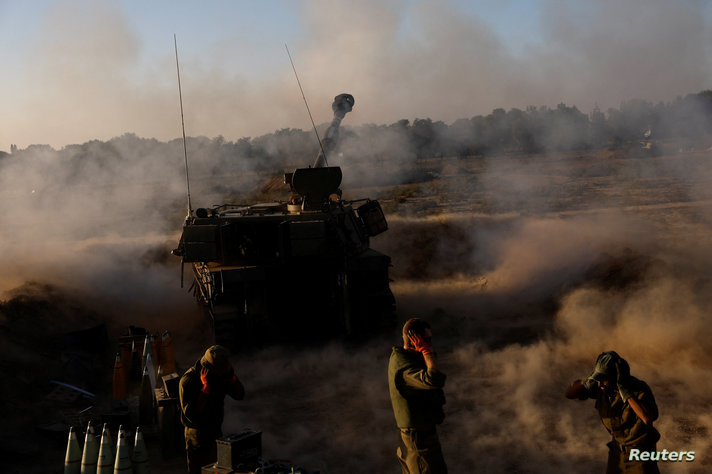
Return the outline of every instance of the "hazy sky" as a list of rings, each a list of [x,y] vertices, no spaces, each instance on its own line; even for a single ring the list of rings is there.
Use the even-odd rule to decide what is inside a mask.
[[[589,112],[596,103],[604,110],[631,98],[669,102],[677,96],[712,88],[712,59],[707,50],[712,41],[712,7],[708,1],[618,0],[587,2],[561,0],[443,1],[371,0],[216,1],[212,2],[105,0],[0,0],[0,150],[9,151],[10,145],[50,144],[56,148],[95,139],[105,140],[129,132],[166,141],[181,135],[173,36],[177,34],[187,135],[223,136],[229,140],[268,133],[281,128],[311,128],[285,49],[288,44],[317,124],[331,120],[330,102],[337,93],[348,92],[356,97],[356,107],[347,120],[350,125],[429,117],[451,123],[454,119],[489,113],[496,107],[556,106],[560,101]]]

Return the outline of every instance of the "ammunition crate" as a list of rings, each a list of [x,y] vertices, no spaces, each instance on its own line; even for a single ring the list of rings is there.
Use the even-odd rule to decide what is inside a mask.
[[[246,429],[239,433],[226,436],[216,440],[217,446],[217,466],[224,468],[229,468],[238,471],[248,469],[257,465],[261,454],[261,433],[250,429]]]

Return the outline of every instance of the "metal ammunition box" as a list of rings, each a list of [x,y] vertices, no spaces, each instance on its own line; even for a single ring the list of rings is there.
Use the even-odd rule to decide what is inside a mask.
[[[217,440],[217,465],[220,467],[226,467],[235,470],[241,470],[249,469],[257,466],[261,452],[261,432],[248,429],[239,433],[226,436]]]

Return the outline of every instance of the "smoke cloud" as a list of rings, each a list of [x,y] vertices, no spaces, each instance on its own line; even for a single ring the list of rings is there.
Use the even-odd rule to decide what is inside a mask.
[[[156,148],[156,141],[125,137],[113,142],[89,142],[81,146],[66,147],[61,153],[44,147],[31,147],[0,161],[0,196],[6,204],[0,213],[5,224],[0,231],[0,240],[5,250],[2,257],[3,275],[0,279],[0,291],[5,292],[30,281],[49,282],[82,298],[104,312],[111,313],[117,327],[135,324],[140,318],[155,330],[174,325],[173,318],[180,314],[196,312],[187,292],[179,288],[179,259],[168,254],[177,242],[184,210],[185,194],[179,152]]]
[[[630,362],[632,373],[652,386],[661,414],[656,426],[663,435],[657,449],[696,451],[695,464],[665,464],[669,472],[702,472],[710,466],[710,418],[702,407],[709,403],[710,330],[707,310],[712,292],[708,269],[709,246],[681,250],[661,235],[632,240],[622,231],[622,218],[607,227],[597,216],[567,220],[525,218],[514,226],[500,226],[501,232],[490,231],[489,248],[479,244],[478,252],[492,253],[492,268],[479,272],[466,263],[452,271],[459,274],[423,280],[414,275],[403,275],[393,284],[402,321],[414,314],[428,319],[434,327],[434,339],[444,372],[448,373],[446,419],[439,431],[446,459],[452,472],[569,472],[574,464],[577,470],[591,472],[604,470],[608,437],[591,402],[567,401],[562,394],[570,381],[588,376],[600,351],[615,350]],[[400,343],[397,329],[389,336],[357,348],[335,345],[294,351],[274,348],[236,362],[248,389],[248,401],[232,404],[226,424],[232,428],[274,426],[263,434],[265,455],[283,455],[300,464],[330,472],[385,472],[394,468],[397,437],[385,377],[390,345]],[[441,224],[411,220],[394,224],[389,232],[405,237],[421,226],[437,232]],[[393,253],[395,267],[413,257],[413,248],[407,245]],[[473,231],[466,221],[454,221],[449,224]],[[514,261],[519,264],[516,272],[510,271]]]
[[[448,374],[446,420],[439,431],[451,472],[485,471],[568,472],[573,464],[587,471],[603,470],[608,438],[591,403],[564,400],[563,392],[570,381],[588,375],[599,352],[614,349],[630,362],[632,373],[651,385],[660,409],[661,449],[697,451],[696,463],[664,466],[670,471],[707,470],[712,420],[703,408],[709,401],[710,335],[707,310],[710,303],[710,218],[701,153],[659,157],[613,158],[550,155],[462,160],[457,168],[445,159],[423,187],[447,208],[452,192],[473,206],[484,195],[492,212],[443,213],[425,218],[407,210],[389,217],[390,231],[373,239],[372,246],[391,256],[399,320],[418,315],[431,321],[443,370]],[[39,308],[58,303],[69,330],[105,320],[115,334],[132,323],[157,331],[168,327],[177,336],[179,366],[191,366],[210,342],[210,331],[191,298],[178,284],[179,268],[167,253],[176,242],[184,211],[182,163],[169,165],[180,152],[180,142],[162,156],[156,143],[129,137],[105,143],[95,142],[57,154],[39,146],[0,160],[3,199],[14,204],[3,209],[2,243],[5,249],[4,298],[24,293],[45,302]],[[387,393],[386,368],[391,345],[400,344],[398,328],[360,345],[335,342],[313,347],[277,347],[233,358],[248,394],[244,402],[228,402],[224,432],[235,432],[247,427],[263,431],[263,453],[266,458],[283,458],[330,473],[385,472],[394,469],[397,434]],[[458,173],[475,180],[464,193]],[[38,283],[8,292],[30,279],[53,284]],[[3,312],[3,328],[15,320]],[[562,177],[575,184],[561,189]],[[31,367],[35,359],[18,361]],[[48,333],[63,329],[47,325]]]
[[[710,178],[698,164],[705,154],[684,154],[673,157],[613,158],[601,163],[590,157],[537,156],[536,160],[502,157],[487,159],[476,177],[475,192],[484,192],[498,213],[441,213],[429,217],[389,216],[390,231],[374,239],[373,247],[390,255],[400,322],[414,315],[430,320],[443,370],[448,373],[446,419],[439,429],[446,459],[452,472],[537,472],[604,471],[609,436],[601,424],[592,402],[567,401],[562,394],[572,380],[588,376],[600,351],[615,350],[630,362],[632,374],[651,385],[661,414],[656,426],[662,435],[658,450],[696,451],[695,463],[667,463],[660,468],[672,472],[705,472],[709,467],[711,419],[702,407],[709,405],[710,329],[707,308],[710,303],[710,210],[704,189]],[[385,376],[390,345],[400,345],[399,329],[360,347],[333,345],[298,350],[275,349],[235,360],[248,387],[248,401],[231,405],[227,427],[279,426],[263,434],[265,455],[279,455],[327,472],[385,472],[396,468],[397,433],[388,397]],[[446,196],[455,191],[451,181],[432,186]],[[469,175],[470,162],[464,159],[459,170]]]

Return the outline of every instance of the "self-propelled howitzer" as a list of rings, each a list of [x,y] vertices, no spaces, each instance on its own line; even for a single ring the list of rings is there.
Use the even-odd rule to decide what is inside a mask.
[[[285,174],[285,183],[289,184],[292,194],[288,201],[239,206],[225,205],[198,209],[186,219],[179,245],[173,252],[193,268],[195,295],[208,311],[213,325],[216,342],[238,349],[278,341],[320,340],[337,335],[360,336],[392,324],[395,317],[395,301],[389,286],[390,257],[370,248],[370,238],[387,230],[387,223],[378,201],[366,199],[350,202],[341,199],[341,168],[327,165],[326,157],[336,144],[340,122],[355,104],[350,94],[339,94],[333,104],[334,118],[320,146],[320,151],[312,167],[300,168]]]

